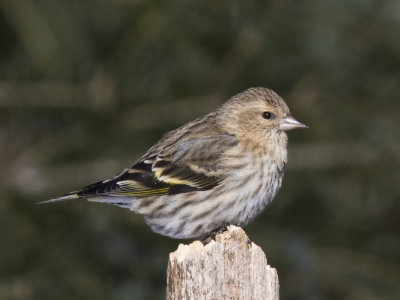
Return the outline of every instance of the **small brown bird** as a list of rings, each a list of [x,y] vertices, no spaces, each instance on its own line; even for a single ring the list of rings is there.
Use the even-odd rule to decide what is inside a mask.
[[[92,184],[78,191],[45,202],[52,202],[72,199],[85,198],[91,201],[108,203],[129,209],[143,216],[154,232],[175,238],[191,238],[204,237],[228,224],[244,226],[261,212],[272,200],[281,186],[284,168],[287,160],[287,130],[307,127],[292,117],[284,100],[269,88],[251,88],[228,100],[223,106],[216,111],[193,121],[177,129],[166,134],[138,160],[132,166],[113,178]]]

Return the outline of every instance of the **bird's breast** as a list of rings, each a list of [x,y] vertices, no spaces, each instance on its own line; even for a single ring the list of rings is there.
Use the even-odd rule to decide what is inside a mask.
[[[246,155],[236,161],[236,168],[231,170],[229,178],[225,184],[224,189],[226,192],[226,201],[230,201],[232,205],[230,209],[230,217],[233,223],[240,226],[244,226],[257,215],[262,212],[265,207],[272,201],[280,187],[282,182],[284,163],[279,162],[267,155],[255,157],[252,155]]]

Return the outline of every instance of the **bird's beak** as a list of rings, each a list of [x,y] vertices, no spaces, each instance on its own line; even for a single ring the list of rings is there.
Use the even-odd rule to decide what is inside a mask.
[[[309,127],[301,123],[295,119],[290,115],[286,115],[288,116],[286,117],[281,121],[279,126],[280,130],[288,131],[296,128],[307,128]]]

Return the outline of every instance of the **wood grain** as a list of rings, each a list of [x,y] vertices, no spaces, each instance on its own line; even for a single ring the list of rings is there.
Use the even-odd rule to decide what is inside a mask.
[[[200,241],[195,241],[189,245],[180,244],[177,250],[170,254],[167,273],[167,300],[189,299],[279,299],[279,285],[277,271],[268,265],[265,254],[260,247],[253,243],[248,243],[248,238],[243,229],[233,226],[229,226],[227,231],[217,235],[214,240],[204,246]]]

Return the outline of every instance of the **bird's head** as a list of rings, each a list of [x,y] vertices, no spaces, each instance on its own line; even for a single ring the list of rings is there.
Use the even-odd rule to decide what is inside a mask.
[[[272,90],[264,88],[251,88],[229,99],[220,110],[222,118],[223,126],[231,133],[236,135],[240,138],[248,139],[259,143],[276,138],[282,138],[286,137],[285,131],[297,128],[307,128],[307,126],[299,122],[291,116],[289,109],[284,100]]]

